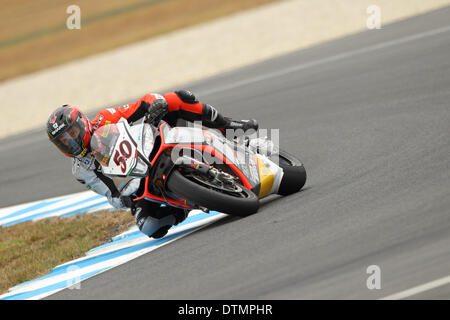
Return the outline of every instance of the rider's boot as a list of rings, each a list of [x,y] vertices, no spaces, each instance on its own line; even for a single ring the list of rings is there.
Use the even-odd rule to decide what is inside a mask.
[[[237,138],[237,142],[243,142],[248,147],[255,152],[264,155],[268,156],[278,153],[278,149],[273,142],[266,137],[262,137],[252,138],[252,135],[258,131],[259,126],[257,120],[253,119],[247,120],[233,120],[229,118],[224,117],[228,122],[223,131],[227,138],[230,138],[230,140]],[[226,131],[230,129],[234,131],[230,137]]]
[[[253,151],[257,153],[262,155],[269,156],[277,154],[279,150],[275,144],[270,140],[266,137],[260,137],[251,139],[250,137],[246,137],[246,146],[247,146]]]
[[[230,118],[224,117],[227,122],[224,129],[241,130],[247,132],[250,130],[257,132],[259,126],[257,120],[253,119],[247,120],[234,120]]]

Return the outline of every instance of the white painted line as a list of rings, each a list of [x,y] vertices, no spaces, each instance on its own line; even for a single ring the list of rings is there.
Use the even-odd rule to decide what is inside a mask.
[[[0,207],[0,211],[3,215],[3,212],[8,212],[23,208],[27,206],[30,206],[39,203],[43,201],[51,201],[58,200],[63,198],[81,195],[86,194],[96,194],[92,191],[83,191],[81,192],[76,193],[60,196],[54,197],[43,200],[39,200],[23,204],[15,205],[7,207],[1,208]]]
[[[129,234],[140,230],[138,228],[136,225],[131,227],[130,228],[129,230],[118,235],[112,238],[111,241],[115,241],[121,239],[125,237]]]
[[[155,246],[151,246],[143,249],[92,264],[78,269],[70,270],[67,272],[43,279],[17,285],[17,286],[10,288],[8,293],[0,296],[0,300],[9,296],[40,289],[50,285],[56,284],[63,281],[67,281],[67,285],[62,288],[55,290],[51,290],[41,293],[26,299],[40,299],[60,291],[70,286],[104,272],[112,268],[127,262],[152,251],[167,244],[171,243],[205,227],[226,216],[226,214],[217,214],[188,224],[175,227],[168,231],[167,237],[180,232],[180,235],[168,241]],[[59,267],[91,258],[96,255],[102,254],[109,251],[112,252],[131,246],[129,242],[124,247],[121,243],[115,248],[108,248],[103,252],[97,252],[92,255],[80,258],[76,260],[62,264]],[[137,239],[136,243],[131,244],[134,245],[150,241],[146,235]],[[80,281],[76,281],[76,279],[93,272],[94,274]],[[186,233],[182,232],[190,229],[194,229]]]
[[[93,199],[95,200],[85,202],[81,204],[77,205],[48,214],[36,217],[37,218],[32,219],[32,221],[37,221],[53,217],[56,217],[64,215],[64,214],[72,212],[76,210],[82,210],[87,207],[90,206],[97,204],[101,204],[101,203],[105,202],[105,198],[101,198],[97,199]],[[74,199],[72,202],[75,204],[81,201],[83,201],[79,199]]]
[[[56,293],[62,290],[58,289],[56,290],[55,290],[41,294],[41,295],[34,296],[27,300],[39,300],[44,298],[48,296]]]
[[[67,281],[67,287],[75,283],[71,282],[71,280],[78,278],[82,276],[91,272],[105,268],[110,268],[119,264],[124,261],[129,261],[136,253],[134,252],[129,254],[121,256],[111,259],[100,262],[96,264],[90,265],[84,268],[74,268],[74,270],[69,270],[68,272],[61,274],[42,280],[32,282],[25,284],[21,286],[17,286],[10,289],[10,293],[15,294],[22,293],[39,289],[45,286],[53,285],[62,281]],[[4,298],[6,295],[4,296],[0,296],[0,298]]]
[[[98,275],[107,271],[113,268],[121,265],[137,258],[141,256],[157,249],[161,247],[176,241],[189,235],[212,224],[217,221],[227,216],[226,214],[220,214],[204,219],[202,224],[199,223],[196,229],[181,235],[180,236],[163,243],[159,245],[143,249],[130,254],[125,257],[120,263],[116,264],[109,269],[102,271],[82,280],[83,281]],[[63,288],[56,291],[41,296],[40,298],[42,298],[63,290],[67,288]],[[191,224],[197,224],[198,222]],[[179,232],[178,230],[175,232]]]
[[[36,202],[32,202],[15,206],[0,209],[0,219],[10,214],[23,209],[27,207],[30,207],[42,201],[34,201]]]
[[[107,204],[87,210],[85,213],[86,214],[96,213],[102,211],[111,210],[115,210],[115,209],[111,204],[107,203]]]
[[[48,201],[49,202],[69,197],[81,195],[87,193],[92,193],[92,191],[83,191],[85,192],[76,193],[71,195],[57,196],[59,197],[50,198],[48,199],[35,201],[23,204],[15,205],[7,207],[1,208],[0,211],[0,219],[3,217],[28,207],[32,207],[32,206],[42,202],[44,201]]]
[[[133,246],[149,241],[149,237],[142,233],[142,236],[137,238],[132,239],[115,244],[104,247],[95,248],[90,251],[86,253],[86,258],[91,258],[103,254],[116,251]],[[219,214],[210,217],[206,217],[200,220],[196,221],[183,225],[179,226],[175,226],[171,228],[165,237],[170,236],[175,233],[180,233],[186,230],[194,228],[199,228],[204,226],[217,220],[227,216],[226,214]],[[202,213],[201,211],[198,212]]]
[[[220,92],[237,88],[249,84],[281,76],[313,67],[332,62],[334,62],[362,54],[414,41],[418,40],[450,31],[450,26],[447,26],[409,36],[402,37],[394,40],[387,41],[374,45],[358,49],[345,52],[332,56],[326,58],[320,59],[290,67],[273,72],[250,78],[240,81],[236,81],[231,84],[215,88],[208,91],[198,93],[198,96],[204,96]]]
[[[402,299],[419,294],[420,293],[434,289],[447,284],[450,284],[450,276],[446,276],[446,277],[441,278],[412,288],[395,294],[390,295],[380,299],[378,300],[398,300]]]
[[[19,215],[14,216],[6,219],[0,220],[0,225],[6,224],[18,220],[33,216],[37,214],[52,210],[56,210],[56,209],[83,201],[92,197],[96,196],[96,194],[90,191],[84,192],[72,195],[73,196],[66,196],[54,198],[36,202],[31,204],[37,204],[37,203],[46,201],[48,202],[65,198],[68,199],[49,205],[45,206],[41,208],[30,211],[25,212]],[[8,213],[12,213],[19,210],[17,210]]]

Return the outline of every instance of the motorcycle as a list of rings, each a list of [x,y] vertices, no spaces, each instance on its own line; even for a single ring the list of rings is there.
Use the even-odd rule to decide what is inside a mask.
[[[130,126],[124,118],[117,123],[105,125],[95,131],[91,140],[91,151],[100,164],[102,172],[113,180],[119,192],[137,195],[134,201],[144,199],[186,209],[199,209],[205,212],[212,210],[236,216],[246,216],[257,212],[259,208],[259,200],[278,192],[286,169],[295,168],[295,184],[299,191],[306,182],[306,172],[303,165],[298,159],[284,151],[278,149],[279,163],[277,164],[268,157],[258,153],[237,140],[231,141],[215,130],[204,127],[173,127],[161,120],[157,126],[144,121]]]

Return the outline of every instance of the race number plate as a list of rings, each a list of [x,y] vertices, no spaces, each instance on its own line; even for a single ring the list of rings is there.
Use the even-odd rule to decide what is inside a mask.
[[[137,147],[133,140],[124,127],[122,123],[117,124],[120,129],[120,135],[116,143],[110,160],[107,166],[101,166],[104,174],[120,176],[127,176],[135,167],[137,163],[137,155],[138,157]]]

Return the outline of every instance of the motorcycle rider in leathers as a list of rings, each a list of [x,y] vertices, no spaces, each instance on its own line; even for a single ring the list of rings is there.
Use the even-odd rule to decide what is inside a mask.
[[[126,190],[118,191],[112,180],[101,172],[100,165],[91,152],[89,144],[93,132],[98,128],[104,125],[117,122],[124,117],[130,124],[146,116],[155,124],[164,119],[170,126],[175,126],[178,119],[190,121],[202,121],[202,125],[212,128],[217,128],[223,132],[227,129],[258,130],[257,120],[246,120],[238,121],[222,116],[215,108],[208,104],[199,102],[191,92],[184,90],[180,90],[163,94],[146,94],[136,102],[113,108],[104,109],[99,112],[92,122],[77,108],[69,105],[58,107],[49,117],[47,124],[47,131],[49,138],[65,155],[73,158],[72,172],[78,181],[90,189],[102,195],[106,196],[109,202],[114,208],[121,209],[129,208],[136,219],[136,224],[142,232],[150,237],[159,238],[165,235],[171,227],[183,221],[187,216],[189,211],[169,206],[164,206],[144,199],[133,202],[134,195]],[[140,185],[129,188],[135,192],[144,186]]]

